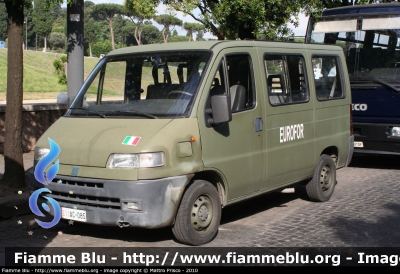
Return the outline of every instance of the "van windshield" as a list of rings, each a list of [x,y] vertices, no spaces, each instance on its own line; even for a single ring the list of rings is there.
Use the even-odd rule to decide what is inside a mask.
[[[398,13],[389,15],[382,12],[360,14],[362,12],[351,15],[347,14],[341,15],[323,17],[313,25],[309,34],[310,43],[333,44],[340,46],[344,51],[350,78],[353,84],[361,82],[375,82],[376,79],[398,86],[400,79],[400,16]]]
[[[118,56],[104,57],[95,68],[88,78],[65,116],[108,118],[106,117],[124,117],[146,119],[169,118],[188,117],[199,88],[203,74],[211,55],[211,51],[169,51],[167,52],[155,52]]]

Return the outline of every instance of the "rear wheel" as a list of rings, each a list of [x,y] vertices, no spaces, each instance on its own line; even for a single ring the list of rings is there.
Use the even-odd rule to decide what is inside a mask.
[[[221,205],[217,189],[210,182],[198,180],[193,182],[186,191],[183,197],[179,208],[177,214],[174,226],[172,228],[173,234],[180,243],[198,246],[210,242],[217,234],[220,222],[221,214]]]
[[[335,163],[332,158],[328,155],[321,155],[313,176],[312,180],[306,185],[307,194],[312,201],[321,202],[328,201],[332,195],[334,191],[336,183],[336,167]]]

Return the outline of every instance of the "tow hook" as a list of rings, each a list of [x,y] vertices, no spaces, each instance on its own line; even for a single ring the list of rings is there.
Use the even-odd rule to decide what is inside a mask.
[[[118,226],[121,228],[125,227],[129,227],[131,225],[129,223],[120,221],[121,222],[117,222]]]

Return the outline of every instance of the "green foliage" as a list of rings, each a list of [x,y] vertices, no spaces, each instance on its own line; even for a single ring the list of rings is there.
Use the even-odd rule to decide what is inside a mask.
[[[158,0],[124,0],[124,8],[126,12],[125,16],[132,17],[136,17],[136,19],[143,22],[144,19],[151,19],[156,13],[156,7],[158,6],[159,2]]]
[[[131,30],[130,31],[133,35],[137,45],[141,45],[142,43],[141,35],[143,31],[143,25],[145,19],[150,19],[155,16],[156,11],[156,7],[160,1],[154,0],[124,0],[124,15],[129,18],[131,22],[135,24],[132,30],[132,27],[125,28],[125,31]],[[128,37],[131,35],[127,35]]]
[[[158,28],[150,24],[145,24],[143,25],[142,38],[142,44],[151,44],[162,43],[163,40],[162,35]]]
[[[209,0],[200,1],[196,0],[163,0],[163,3],[168,5],[176,10],[190,16],[200,23],[204,25],[206,31],[210,31],[221,40],[225,39],[248,38],[255,38],[261,36],[272,38],[290,34],[290,30],[286,26],[287,23],[298,24],[298,14],[300,10],[307,8],[310,12],[316,7],[322,7],[322,0],[297,0],[299,1],[286,0],[219,0],[221,1]],[[194,12],[196,10],[201,12],[198,14]]]
[[[185,22],[183,25],[183,27],[186,31],[187,29],[187,34],[190,38],[190,40],[193,40],[193,34],[197,33],[204,30],[205,28],[206,27],[202,24],[196,23],[191,23]]]
[[[118,4],[110,4],[107,3],[103,4],[98,4],[93,6],[92,8],[94,13],[98,14],[104,19],[108,20],[108,21],[112,19],[115,15],[119,14],[123,14],[123,6]]]
[[[62,55],[60,58],[60,59],[63,63],[67,63],[67,59],[68,59],[67,55]]]
[[[52,27],[52,32],[58,32],[66,34],[66,20],[67,22],[66,13],[66,8],[65,8],[57,10],[59,14],[53,14],[53,16],[58,16],[54,19]]]
[[[111,39],[111,43],[112,49],[115,49],[114,40],[113,22],[113,18],[117,15],[119,15],[124,14],[124,10],[122,5],[114,4],[97,4],[92,7],[93,12],[99,16],[99,17],[104,19],[108,21],[109,25]]]
[[[55,59],[53,62],[53,66],[55,69],[55,73],[58,77],[58,83],[62,85],[66,85],[67,83],[67,79],[65,71],[65,64],[67,61],[65,57],[65,59],[63,58],[64,60],[59,59]]]
[[[167,43],[171,31],[173,31],[175,26],[182,26],[183,21],[173,15],[167,14],[161,14],[163,15],[156,16],[153,18],[156,22],[164,27],[162,31],[163,38],[165,43]],[[172,27],[172,29],[169,28]]]
[[[7,26],[8,16],[5,4],[6,3],[0,2],[0,41],[5,41],[5,40],[7,37]]]
[[[109,40],[102,42],[96,42],[92,44],[92,51],[93,55],[98,57],[102,54],[106,54],[110,51],[112,50],[111,44]]]
[[[84,9],[92,8],[95,4],[94,2],[90,1],[84,1]]]
[[[97,41],[98,39],[97,33],[101,32],[100,31],[100,27],[98,26],[93,18],[85,14],[84,25],[84,39],[86,43],[93,43]]]
[[[188,42],[188,38],[189,37],[185,36],[174,35],[169,38],[169,42]]]
[[[161,14],[163,15],[155,16],[153,19],[159,24],[164,26],[164,28],[168,29],[173,26],[181,26],[182,24],[182,20],[172,15],[166,14]]]
[[[45,0],[34,0],[33,18],[34,30],[36,33],[42,37],[46,37],[51,33],[53,21],[50,11],[47,7],[47,1]]]
[[[52,32],[49,36],[48,41],[52,49],[61,49],[65,48],[65,46],[67,39],[64,33],[56,32]]]

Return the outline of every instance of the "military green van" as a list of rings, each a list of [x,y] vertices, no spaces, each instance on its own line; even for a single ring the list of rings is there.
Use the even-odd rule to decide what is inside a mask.
[[[138,227],[152,229],[170,226],[177,241],[189,245],[200,245],[210,242],[217,235],[223,207],[269,192],[280,190],[297,183],[304,183],[310,200],[318,202],[328,201],[334,192],[336,181],[336,170],[347,166],[351,160],[353,151],[350,86],[342,48],[335,46],[245,40],[241,41],[214,41],[171,43],[130,47],[114,50],[101,59],[87,79],[65,115],[55,122],[38,140],[35,150],[35,164],[51,151],[50,140],[59,145],[60,152],[57,158],[58,172],[47,186],[51,193],[42,193],[58,202],[62,211],[62,218],[93,224],[126,227]],[[36,180],[32,168],[30,178],[30,186],[33,191],[44,186]]]

